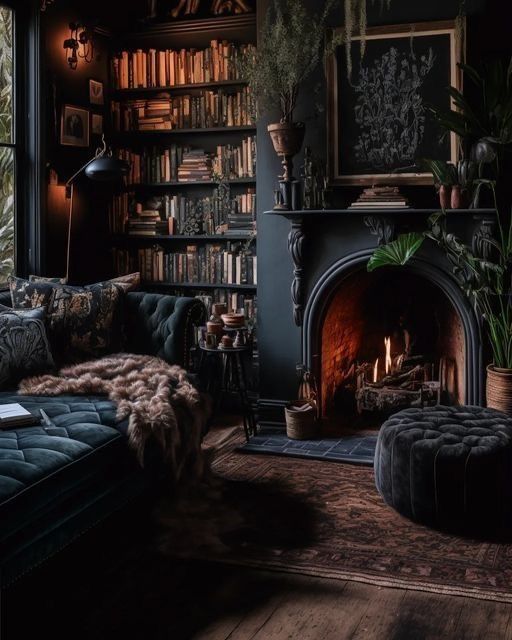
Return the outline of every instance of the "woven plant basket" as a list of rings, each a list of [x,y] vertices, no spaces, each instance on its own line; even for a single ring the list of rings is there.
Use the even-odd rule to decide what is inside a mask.
[[[317,435],[317,409],[314,402],[306,400],[300,400],[285,408],[286,430],[288,438],[297,440],[314,439]],[[304,407],[309,404],[309,408],[301,410],[295,410],[291,407],[298,406]]]
[[[487,407],[501,411],[512,416],[512,370],[508,369],[502,369],[489,365],[487,368],[486,393]]]

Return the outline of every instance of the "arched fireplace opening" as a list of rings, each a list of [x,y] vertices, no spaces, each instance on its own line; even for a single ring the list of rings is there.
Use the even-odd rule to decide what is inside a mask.
[[[312,293],[305,316],[304,339],[305,363],[316,376],[322,417],[333,426],[379,427],[384,417],[404,407],[441,402],[449,404],[479,403],[481,398],[480,342],[478,324],[462,293],[449,275],[433,266],[416,260],[407,267],[379,269],[371,273],[366,272],[367,252],[362,252],[349,262],[343,260],[322,277]]]

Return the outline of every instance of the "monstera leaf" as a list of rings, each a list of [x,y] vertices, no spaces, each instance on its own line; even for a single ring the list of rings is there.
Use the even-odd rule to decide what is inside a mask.
[[[402,234],[394,241],[377,248],[367,264],[367,270],[370,272],[380,267],[387,266],[403,266],[414,256],[421,246],[425,238],[423,234],[417,233]]]

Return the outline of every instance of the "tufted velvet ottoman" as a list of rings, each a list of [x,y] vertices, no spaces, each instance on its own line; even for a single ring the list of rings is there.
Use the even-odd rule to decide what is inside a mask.
[[[387,503],[407,518],[441,529],[463,532],[484,532],[501,531],[512,522],[512,419],[497,411],[473,406],[448,407],[437,406],[426,408],[411,408],[399,412],[386,421],[380,430],[375,455],[375,476],[377,489]]]

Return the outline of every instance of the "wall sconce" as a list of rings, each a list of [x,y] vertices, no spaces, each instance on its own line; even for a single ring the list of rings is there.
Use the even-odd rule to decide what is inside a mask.
[[[63,46],[66,52],[66,59],[69,66],[72,70],[76,70],[79,59],[83,59],[87,63],[93,62],[94,54],[94,30],[78,23],[69,23],[70,32],[69,37],[64,42]]]

